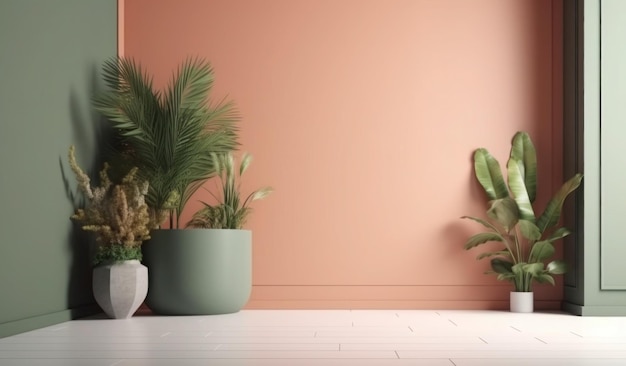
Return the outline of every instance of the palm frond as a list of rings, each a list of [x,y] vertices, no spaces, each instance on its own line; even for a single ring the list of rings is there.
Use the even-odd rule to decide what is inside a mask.
[[[137,62],[129,58],[114,58],[104,63],[103,78],[109,90],[94,99],[94,107],[112,122],[114,127],[132,149],[131,156],[134,165],[139,167],[141,176],[151,182],[146,200],[151,209],[157,212],[174,209],[177,221],[190,197],[207,179],[215,175],[215,165],[209,154],[230,152],[238,146],[236,125],[239,116],[233,103],[223,101],[213,105],[208,100],[214,81],[214,72],[209,62],[199,58],[185,60],[173,74],[170,82],[164,91],[154,90],[152,79]],[[177,199],[171,202],[174,195]]]

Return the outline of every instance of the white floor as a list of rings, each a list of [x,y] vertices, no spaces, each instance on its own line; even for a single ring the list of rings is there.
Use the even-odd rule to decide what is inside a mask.
[[[137,316],[127,320],[110,320],[99,317],[69,322],[10,337],[0,339],[0,366],[22,365],[27,366],[46,365],[114,366],[164,365],[287,366],[306,365],[343,366],[404,366],[408,365],[433,366],[548,366],[626,366],[626,317],[580,317],[557,313],[515,314],[495,311],[325,310],[248,310],[229,315],[181,317]]]

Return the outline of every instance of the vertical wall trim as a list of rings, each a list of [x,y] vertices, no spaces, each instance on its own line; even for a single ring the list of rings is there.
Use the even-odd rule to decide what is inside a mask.
[[[123,57],[124,55],[125,44],[124,40],[125,34],[125,0],[118,0],[117,3],[117,53],[119,57]]]
[[[583,117],[584,109],[583,78],[584,72],[583,11],[584,7],[583,0],[563,1],[563,36],[562,43],[563,55],[563,153],[563,173],[565,180],[579,172],[584,172],[584,121]],[[584,304],[584,272],[585,268],[584,253],[584,199],[585,183],[588,178],[586,175],[580,188],[573,193],[573,197],[565,202],[563,210],[565,220],[564,225],[573,230],[573,234],[564,239],[564,256],[570,267],[569,271],[564,275],[564,299],[570,306],[580,306]],[[573,312],[580,315],[582,310]]]
[[[584,194],[585,210],[583,223],[585,234],[585,241],[584,260],[595,268],[599,267],[600,253],[591,249],[601,247],[600,225],[601,221],[600,203],[602,199],[600,189],[600,120],[600,60],[599,56],[600,48],[600,0],[585,0],[584,5],[584,82],[584,122],[583,127],[584,141],[583,148],[585,152],[584,156],[585,178]],[[585,275],[585,288],[597,288],[599,279],[597,275]]]
[[[623,97],[626,92],[626,77],[622,72],[623,64],[626,59],[626,53],[623,49],[623,38],[626,33],[626,25],[624,18],[626,3],[621,0],[605,0],[601,2],[600,19],[600,53],[599,82],[602,94],[600,98],[600,154],[602,161],[600,168],[601,203],[600,207],[602,218],[600,231],[601,239],[601,261],[600,266],[601,290],[626,290],[626,273],[621,260],[626,254],[626,249],[623,245],[623,236],[621,228],[623,224],[623,219],[619,213],[623,210],[624,202],[623,197],[623,187],[626,182],[626,176],[621,169],[603,169],[603,167],[620,167],[623,163]]]
[[[552,14],[552,101],[551,105],[552,111],[552,146],[553,166],[557,167],[563,165],[563,89],[563,4],[562,0],[552,0]],[[562,169],[552,169],[553,189],[554,191],[559,189],[564,178]]]

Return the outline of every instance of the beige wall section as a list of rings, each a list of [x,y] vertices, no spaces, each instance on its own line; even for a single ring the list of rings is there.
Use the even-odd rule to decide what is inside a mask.
[[[461,250],[466,238],[481,228],[459,219],[463,214],[482,215],[486,208],[485,198],[472,174],[471,152],[478,147],[488,147],[502,162],[507,158],[512,135],[518,130],[529,131],[539,150],[540,202],[546,203],[557,171],[561,170],[554,143],[560,141],[560,114],[553,109],[562,91],[552,83],[560,78],[560,64],[555,59],[555,10],[561,3],[541,0],[316,0],[178,0],[174,1],[126,0],[124,4],[124,53],[141,61],[156,75],[156,84],[163,85],[179,62],[187,56],[203,56],[212,61],[216,72],[215,99],[234,98],[242,114],[242,148],[256,157],[243,190],[270,183],[277,191],[269,199],[257,203],[248,226],[254,233],[254,287],[249,307],[340,307],[505,308],[510,286],[483,274],[489,263],[474,260],[478,253]],[[562,295],[561,280],[556,287],[537,288],[538,308],[557,308]],[[183,218],[199,207],[194,198]]]

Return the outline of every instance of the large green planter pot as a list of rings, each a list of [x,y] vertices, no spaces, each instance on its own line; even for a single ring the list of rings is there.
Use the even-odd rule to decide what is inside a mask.
[[[151,239],[143,245],[143,262],[149,269],[149,286],[146,303],[154,313],[166,315],[208,315],[238,312],[248,301],[252,285],[252,253],[251,232],[246,230],[196,229],[174,230],[163,229],[151,231]]]

